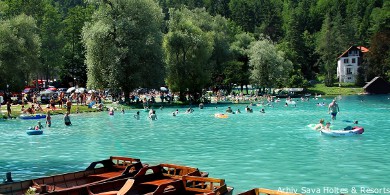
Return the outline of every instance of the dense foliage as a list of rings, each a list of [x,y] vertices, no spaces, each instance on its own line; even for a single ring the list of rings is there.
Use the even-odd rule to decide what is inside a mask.
[[[333,86],[336,80],[337,57],[352,45],[363,46],[370,49],[360,69],[357,84],[361,85],[378,75],[390,80],[390,2],[386,0],[255,0],[86,0],[1,0],[0,8],[0,89],[5,89],[8,84],[11,90],[19,90],[24,85],[34,79],[60,79],[66,86],[75,81],[81,85],[98,88],[111,88],[128,92],[138,87],[158,88],[165,84],[175,92],[198,94],[206,87],[231,89],[234,84],[241,86],[257,84],[263,87],[284,86],[302,87],[310,80],[324,79],[325,86]]]
[[[107,87],[116,90],[121,90],[127,94],[137,87],[141,86],[150,87],[161,86],[164,74],[162,60],[162,34],[161,30],[162,18],[162,14],[161,10],[153,0],[119,0],[110,2],[98,0],[94,1],[98,7],[93,16],[91,21],[84,26],[82,39],[85,45],[86,51],[86,60],[88,76],[88,87],[101,89]]]

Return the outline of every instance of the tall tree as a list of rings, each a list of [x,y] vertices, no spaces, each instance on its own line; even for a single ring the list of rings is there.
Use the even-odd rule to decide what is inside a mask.
[[[235,37],[234,41],[230,46],[231,51],[232,50],[233,54],[237,60],[235,60],[242,63],[230,63],[232,66],[232,64],[241,65],[239,68],[239,72],[236,72],[238,79],[239,77],[239,81],[238,83],[241,87],[241,91],[243,90],[243,86],[247,86],[250,82],[250,72],[249,61],[248,50],[250,46],[251,43],[255,40],[252,34],[242,32],[242,33],[235,35]]]
[[[47,80],[51,79],[58,78],[57,72],[60,72],[60,67],[62,64],[62,54],[61,50],[63,46],[63,40],[61,34],[62,27],[61,23],[62,19],[61,14],[57,6],[47,3],[44,8],[44,15],[42,19],[41,32],[41,38],[42,46],[41,51],[42,53],[41,58],[44,76]]]
[[[320,56],[323,66],[325,70],[325,86],[333,86],[337,67],[337,57],[348,47],[348,43],[346,43],[342,40],[345,40],[343,35],[341,31],[341,18],[340,14],[336,15],[335,17],[331,17],[330,14],[327,14],[324,21],[318,40],[317,44],[317,48],[316,50]]]
[[[289,78],[290,73],[293,67],[292,62],[285,58],[284,53],[280,51],[278,51],[274,44],[270,40],[266,39],[263,39],[252,43],[249,52],[249,61],[251,68],[251,76],[250,76],[252,83],[256,84],[262,88],[273,87],[287,86]]]
[[[262,33],[267,36],[276,41],[280,39],[282,35],[282,18],[281,13],[283,5],[282,1],[278,0],[274,1],[268,0],[263,0],[259,1],[255,0],[231,0],[229,3],[229,7],[231,11],[230,18],[235,22],[242,27],[244,31],[252,33],[256,33],[259,37]]]
[[[99,7],[92,17],[92,21],[88,23],[83,30],[83,39],[86,49],[86,60],[88,75],[88,86],[92,88],[103,88],[108,87],[116,91],[121,90],[125,93],[126,100],[127,102],[129,92],[139,86],[155,88],[161,84],[163,77],[162,50],[162,34],[161,30],[162,22],[162,10],[154,0],[96,0],[95,2]]]
[[[294,74],[305,78],[309,80],[314,78],[314,66],[318,58],[315,54],[315,48],[313,43],[315,39],[312,33],[316,33],[315,26],[318,25],[313,22],[313,15],[315,15],[315,2],[308,0],[304,0],[296,3],[292,1],[286,1],[284,4],[284,16],[283,14],[284,21],[284,25],[285,35],[283,41],[278,45],[286,54],[288,58],[293,62],[294,66]]]
[[[9,85],[11,90],[18,90],[24,86],[26,81],[27,81],[32,77],[36,77],[40,68],[40,64],[39,59],[41,42],[38,34],[38,30],[35,21],[32,17],[21,14],[11,19],[0,21],[0,75],[2,75],[0,78],[1,88],[5,88],[5,82]]]
[[[62,67],[61,74],[60,76],[62,81],[66,83],[73,82],[75,78],[79,84],[84,85],[87,81],[87,68],[85,62],[85,54],[84,49],[81,38],[82,34],[82,29],[85,23],[91,20],[91,17],[94,10],[93,6],[76,6],[71,8],[67,11],[67,15],[62,22],[62,24],[64,27],[62,31],[64,41],[64,45],[62,51],[63,55],[62,59],[64,63]]]
[[[369,32],[373,34],[370,41],[370,51],[368,54],[368,68],[366,71],[368,81],[369,80],[376,76],[381,76],[386,79],[390,79],[390,2],[386,0],[381,8],[375,8],[372,13],[371,18],[373,25]]]
[[[166,81],[170,89],[177,92],[180,92],[180,99],[185,101],[184,96],[187,91],[195,96],[196,100],[199,93],[200,95],[202,89],[210,82],[211,76],[211,69],[207,64],[212,52],[213,44],[212,39],[213,33],[202,30],[202,28],[197,25],[196,16],[193,12],[185,8],[178,10],[170,9],[169,31],[164,38],[163,48],[164,48],[166,59],[166,66],[167,74]]]
[[[211,15],[218,15],[218,14],[227,18],[229,18],[230,14],[229,3],[230,0],[206,0],[205,2],[207,10]]]

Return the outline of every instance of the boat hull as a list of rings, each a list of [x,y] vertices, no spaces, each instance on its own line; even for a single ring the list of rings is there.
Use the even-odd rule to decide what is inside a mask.
[[[44,194],[41,189],[45,188],[49,193],[56,192],[65,191],[70,188],[75,188],[84,186],[96,183],[108,181],[134,176],[142,167],[142,165],[139,159],[130,158],[124,157],[110,157],[109,159],[93,162],[90,165],[86,170],[56,175],[21,181],[15,182],[11,182],[0,184],[0,194],[9,195],[21,195],[25,194],[27,190],[31,187],[35,188],[37,193]],[[99,167],[98,166],[99,164],[104,165]]]
[[[353,127],[353,129],[351,130],[335,130],[329,131],[325,130],[321,130],[321,134],[323,135],[335,137],[352,136],[354,136],[359,135],[364,133],[364,128],[360,127]]]
[[[203,177],[198,174],[202,173],[193,168],[168,164],[162,164],[154,166],[144,166],[134,177],[108,181],[106,182],[95,183],[90,185],[66,189],[68,190],[50,192],[51,195],[88,195],[101,193],[102,194],[117,194],[118,191],[122,191],[126,194],[152,194],[161,195],[165,194],[178,195],[193,195],[197,194],[210,195],[216,194],[227,195],[231,195],[233,191],[233,187],[228,187],[223,179]],[[133,180],[131,187],[124,187],[129,180]],[[190,176],[195,174],[200,176]],[[200,188],[199,186],[204,186],[204,188]],[[212,188],[208,184],[211,184]]]

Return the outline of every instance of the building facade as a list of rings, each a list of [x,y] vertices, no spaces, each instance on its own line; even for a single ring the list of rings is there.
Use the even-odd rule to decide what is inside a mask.
[[[340,83],[353,83],[356,81],[358,73],[358,69],[362,62],[364,53],[370,51],[366,48],[361,46],[351,46],[351,47],[338,57],[337,72],[337,76]]]

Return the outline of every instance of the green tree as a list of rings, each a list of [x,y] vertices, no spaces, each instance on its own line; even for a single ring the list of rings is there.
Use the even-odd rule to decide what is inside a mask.
[[[85,23],[91,20],[91,17],[94,10],[92,6],[76,6],[67,10],[67,15],[62,22],[63,27],[62,33],[64,41],[64,45],[62,49],[63,57],[62,56],[63,64],[60,77],[62,81],[68,83],[73,82],[75,77],[79,83],[84,84],[87,82],[87,68],[85,62],[85,54],[83,44],[81,38],[82,34],[82,30]]]
[[[83,30],[83,42],[86,48],[86,58],[88,81],[88,86],[92,88],[103,88],[108,87],[116,91],[121,90],[125,93],[126,101],[128,101],[128,93],[139,86],[154,88],[160,85],[163,79],[162,46],[162,34],[161,29],[163,16],[161,9],[155,1],[151,0],[117,0],[113,1],[105,0],[94,1],[99,7],[93,16],[91,22],[87,23]]]
[[[316,64],[318,57],[315,53],[315,37],[312,33],[316,32],[314,20],[313,18],[315,14],[315,2],[308,0],[304,0],[296,3],[292,1],[286,1],[284,4],[284,12],[283,16],[284,20],[284,28],[285,34],[283,40],[278,46],[286,53],[287,58],[293,62],[294,68],[294,75],[304,76],[303,77],[309,80],[315,77],[314,69],[315,71],[314,65]]]
[[[250,44],[255,40],[252,34],[242,32],[242,33],[235,35],[234,41],[230,46],[230,48],[233,53],[235,59],[237,59],[233,61],[237,61],[241,63],[231,63],[234,64],[240,65],[236,77],[238,77],[238,83],[241,87],[241,92],[243,89],[244,84],[246,87],[250,82],[250,78],[249,80],[250,75],[248,49],[250,48]],[[247,86],[246,89],[248,89]]]
[[[210,14],[215,16],[216,15],[220,15],[227,18],[230,16],[229,1],[230,0],[207,0],[205,1],[205,5],[207,9],[207,10]]]
[[[262,39],[251,44],[249,51],[249,62],[251,69],[251,73],[250,77],[252,82],[253,83],[264,88],[271,87],[288,86],[289,76],[291,71],[293,67],[292,62],[286,59],[284,53],[277,50],[276,46],[268,39]]]
[[[0,75],[2,75],[0,78],[1,88],[6,88],[5,84],[9,85],[11,90],[18,90],[24,86],[26,81],[27,81],[31,78],[36,78],[41,65],[39,61],[40,49],[41,44],[39,36],[37,32],[38,30],[35,21],[32,17],[22,14],[10,19],[0,21]]]
[[[41,32],[41,40],[42,44],[41,49],[41,58],[44,75],[47,80],[56,78],[59,71],[60,73],[60,68],[62,64],[62,52],[61,52],[63,45],[63,40],[61,34],[62,27],[61,23],[62,19],[61,14],[59,11],[58,7],[49,3],[45,4],[44,11],[44,15],[42,19]]]
[[[370,51],[367,57],[368,63],[368,67],[366,71],[366,76],[369,81],[376,76],[381,76],[386,79],[390,79],[390,1],[385,1],[382,7],[375,8],[371,14],[371,18],[373,25],[370,29],[370,32],[372,35],[370,42]]]
[[[327,14],[324,21],[322,28],[317,41],[317,46],[316,50],[319,55],[321,60],[321,64],[323,65],[325,72],[325,85],[329,87],[333,85],[335,81],[334,79],[336,75],[337,63],[337,58],[345,48],[348,48],[348,43],[346,43],[342,40],[345,40],[344,36],[340,30],[342,30],[341,16],[339,14],[334,17],[331,17],[330,14]]]
[[[231,11],[230,18],[240,26],[242,27],[244,31],[257,34],[258,36],[265,35],[276,41],[280,39],[282,35],[282,18],[281,13],[283,5],[281,0],[276,0],[273,1],[269,0],[264,0],[260,1],[254,0],[231,0],[229,3],[229,7]]]
[[[176,92],[180,92],[180,99],[185,100],[184,96],[186,91],[193,95],[196,100],[197,98],[197,94],[200,94],[202,89],[210,82],[211,76],[211,68],[207,65],[210,58],[213,47],[212,36],[214,34],[203,30],[197,24],[196,18],[192,11],[185,8],[178,10],[170,9],[169,31],[164,38],[163,48],[164,48],[166,59],[166,69],[167,73],[166,82],[171,90]]]

